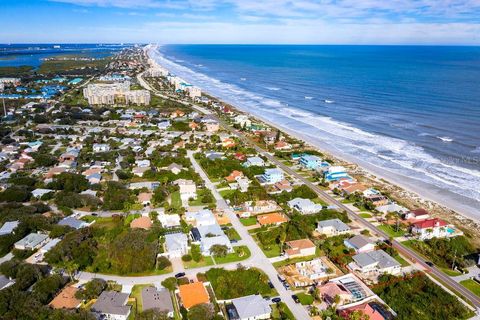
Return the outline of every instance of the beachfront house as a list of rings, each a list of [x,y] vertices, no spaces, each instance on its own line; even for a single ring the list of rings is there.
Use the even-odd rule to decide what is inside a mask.
[[[343,178],[346,179],[352,180],[352,179],[348,174],[343,166],[330,166],[324,173],[324,177],[327,182],[336,181]]]
[[[260,177],[260,179],[261,183],[270,184],[274,184],[283,180],[284,180],[284,174],[282,170],[278,168],[266,168],[264,172]]]
[[[373,273],[377,275],[386,273],[394,275],[399,273],[401,271],[401,267],[400,263],[393,258],[382,250],[375,250],[377,251],[365,252],[357,254],[352,257],[353,261],[347,265],[350,270],[358,272],[365,276],[367,276]]]
[[[126,320],[130,314],[131,306],[127,305],[129,294],[115,291],[103,291],[100,295],[94,304],[92,305],[91,310],[96,316],[98,319],[119,320]]]
[[[322,209],[322,205],[314,203],[314,202],[309,199],[299,198],[295,198],[287,202],[288,206],[294,210],[295,210],[303,214],[312,214],[318,212]]]
[[[326,162],[323,162],[321,158],[315,155],[303,154],[300,158],[299,162],[300,164],[301,165],[307,169],[312,170],[316,170],[322,168],[328,167],[330,165]]]
[[[316,231],[321,234],[328,236],[334,236],[349,233],[351,229],[350,228],[350,227],[338,219],[332,219],[328,220],[318,221]]]
[[[413,223],[411,227],[411,233],[419,239],[422,240],[434,238],[442,238],[449,237],[452,232],[453,234],[453,229],[449,227],[446,222],[442,220],[437,218],[432,218],[434,219],[429,219]]]

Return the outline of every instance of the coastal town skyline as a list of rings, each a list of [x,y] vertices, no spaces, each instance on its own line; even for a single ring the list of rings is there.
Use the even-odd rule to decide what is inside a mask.
[[[196,1],[180,0],[176,1],[144,0],[139,1],[119,0],[21,0],[17,1],[4,1],[0,6],[3,15],[1,23],[8,32],[0,35],[1,43],[140,43],[213,44],[342,44],[480,45],[480,5],[475,1],[397,1],[393,2],[371,1],[237,1],[232,0],[210,1]],[[24,19],[17,19],[16,15],[20,10]]]

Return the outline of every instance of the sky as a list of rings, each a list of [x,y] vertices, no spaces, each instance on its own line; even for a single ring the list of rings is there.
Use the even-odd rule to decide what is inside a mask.
[[[480,45],[480,0],[266,0],[0,0],[0,43],[116,43],[205,44],[409,44],[434,45]]]

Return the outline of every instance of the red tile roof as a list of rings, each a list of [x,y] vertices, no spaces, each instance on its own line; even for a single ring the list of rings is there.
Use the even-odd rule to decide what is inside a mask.
[[[447,225],[448,224],[444,221],[440,219],[436,218],[432,219],[429,219],[417,222],[413,224],[413,226],[420,229],[424,229],[436,227],[442,227]]]

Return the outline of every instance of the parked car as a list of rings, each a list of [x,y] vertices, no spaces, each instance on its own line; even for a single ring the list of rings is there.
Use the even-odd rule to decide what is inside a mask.
[[[426,264],[431,267],[434,267],[434,264],[433,263],[429,261],[425,261]]]
[[[285,282],[286,280],[285,279],[282,275],[278,274],[277,277],[281,282]]]
[[[291,296],[292,298],[295,302],[295,303],[299,303],[300,301],[297,295],[295,295],[295,294]]]
[[[268,284],[270,287],[271,288],[273,289],[274,287],[273,283],[272,283],[269,279]]]
[[[279,297],[275,297],[277,298],[273,298],[271,301],[275,303],[277,303],[281,302],[281,298]]]
[[[283,282],[283,284],[286,290],[289,290],[290,288],[289,284],[287,282]]]
[[[175,273],[175,278],[181,278],[185,276],[186,275],[185,272],[181,272],[176,274]]]

